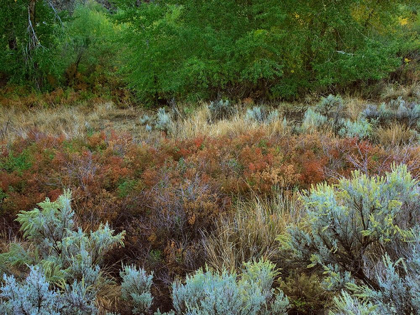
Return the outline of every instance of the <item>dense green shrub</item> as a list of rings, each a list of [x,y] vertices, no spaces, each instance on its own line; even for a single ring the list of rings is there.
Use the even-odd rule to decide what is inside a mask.
[[[401,65],[401,54],[403,50],[415,49],[414,30],[401,26],[399,19],[415,10],[403,5],[412,1],[382,1],[372,7],[369,1],[344,0],[339,2],[310,0],[266,1],[259,0],[248,2],[230,0],[216,2],[183,0],[155,1],[136,6],[129,0],[118,0],[118,5],[122,9],[117,16],[118,20],[128,26],[124,41],[129,43],[130,50],[126,58],[128,81],[144,101],[157,102],[174,97],[195,99],[227,97],[236,99],[245,97],[262,98],[294,97],[304,90],[347,85],[356,82],[381,79]]]
[[[173,97],[188,97],[193,99],[210,98],[218,98],[224,94],[228,88],[235,90],[235,96],[263,87],[267,79],[279,78],[281,74],[280,53],[275,49],[283,35],[281,29],[272,28],[274,21],[281,19],[281,15],[274,2],[258,1],[253,5],[247,5],[234,1],[213,2],[199,1],[159,1],[140,6],[134,6],[127,0],[118,1],[123,10],[119,16],[121,22],[128,22],[129,29],[124,40],[129,42],[131,51],[127,59],[129,81],[136,89],[142,99],[156,101],[162,98],[169,99]],[[270,7],[270,16],[266,16],[265,6]],[[272,57],[266,59],[267,54]]]
[[[119,60],[117,50],[122,51],[123,47],[116,45],[115,38],[122,27],[113,25],[107,16],[107,11],[95,1],[86,1],[80,2],[76,5],[74,0],[66,1],[53,1],[21,0],[13,1],[1,0],[0,5],[3,9],[0,14],[0,77],[4,77],[6,82],[28,86],[42,91],[46,91],[63,86],[70,86],[80,90],[99,90],[103,92],[110,92],[107,88],[116,89],[120,84],[115,75]]]
[[[124,47],[117,44],[116,40],[122,28],[113,24],[108,16],[108,11],[95,1],[87,1],[77,5],[70,19],[64,23],[64,32],[59,39],[59,47],[57,48],[60,58],[64,60],[64,69],[62,69],[65,81],[64,84],[80,90],[91,89],[89,90],[111,93],[110,89],[114,89],[118,87],[118,83],[116,72],[120,65],[118,56],[124,51]]]

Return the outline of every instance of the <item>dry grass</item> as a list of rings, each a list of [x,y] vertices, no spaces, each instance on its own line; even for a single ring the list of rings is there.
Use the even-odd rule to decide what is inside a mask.
[[[148,142],[159,141],[164,136],[160,131],[146,132],[145,127],[140,124],[139,119],[147,112],[142,108],[137,107],[117,108],[112,102],[93,104],[85,102],[75,106],[63,106],[51,108],[16,106],[0,106],[0,141],[10,141],[21,136],[26,137],[28,133],[35,129],[40,132],[56,135],[63,135],[68,138],[83,137],[93,132],[112,129],[117,131],[130,133],[134,139]],[[192,138],[204,135],[214,137],[226,135],[233,136],[262,128],[266,134],[284,134],[290,132],[290,128],[284,128],[282,118],[270,124],[265,124],[247,121],[245,117],[246,108],[240,108],[235,116],[228,120],[222,120],[215,123],[210,123],[210,115],[207,104],[203,103],[190,114],[182,114],[174,121],[172,132],[169,136],[180,139]],[[420,85],[414,82],[411,86],[388,85],[384,88],[381,98],[382,102],[402,96],[406,99],[420,99]],[[309,95],[299,103],[281,103],[279,108],[291,120],[300,120],[308,105],[316,105],[320,99],[318,95]],[[361,112],[369,101],[354,96],[344,96],[344,102],[346,106],[346,116],[355,121]],[[252,106],[254,101],[250,100],[242,103]],[[150,117],[153,113],[148,113]]]
[[[138,119],[146,113],[142,108],[132,108],[118,109],[111,103],[90,105],[83,105],[71,107],[51,108],[23,109],[19,107],[0,107],[0,142],[12,141],[18,137],[26,137],[35,129],[39,132],[54,135],[63,135],[67,138],[83,137],[95,132],[112,129],[118,132],[130,134],[134,139],[149,142],[159,141],[165,136],[159,131],[148,132]],[[212,124],[209,120],[210,114],[205,104],[186,117],[180,118],[172,124],[172,131],[168,136],[179,139],[193,138],[204,135],[213,137],[229,135],[233,136],[262,128],[267,134],[284,134],[291,131],[283,126],[281,118],[271,123],[264,124],[247,121],[245,117],[245,108],[229,120],[222,120]]]
[[[380,99],[383,101],[387,102],[391,100],[398,99],[396,98],[401,97],[405,99],[412,98],[420,99],[420,84],[417,82],[412,83],[414,84],[408,85],[388,84],[384,89],[381,95]]]
[[[346,114],[350,119],[354,121],[358,119],[360,112],[366,108],[368,102],[367,101],[360,98],[348,97],[347,97],[343,99],[346,110]]]
[[[18,137],[26,138],[31,131],[35,130],[39,132],[54,135],[63,135],[67,138],[85,137],[89,134],[100,131],[113,129],[122,132],[128,132],[136,138],[144,138],[150,136],[139,123],[140,109],[131,108],[123,109],[118,109],[111,103],[104,103],[91,106],[83,105],[70,107],[50,108],[25,109],[13,107],[0,107],[0,141],[12,141]]]
[[[214,123],[209,122],[210,113],[208,108],[205,105],[196,110],[196,111],[193,115],[177,123],[177,128],[174,135],[177,138],[183,139],[192,138],[205,135],[212,137],[226,136],[224,135],[234,136],[246,133],[255,130],[263,130],[268,134],[285,134],[290,132],[290,128],[284,127],[282,123],[282,118],[270,123],[260,123],[246,120],[245,115],[246,110],[244,109],[230,119],[228,120],[221,120]]]
[[[284,135],[292,133],[293,120],[302,116],[306,106],[302,104],[281,104],[281,109],[288,118],[288,126],[283,125],[283,116],[269,124],[246,120],[246,108],[239,108],[236,114],[229,119],[219,121],[212,123],[210,119],[210,114],[207,104],[202,104],[191,113],[187,115],[176,111],[177,115],[171,115],[174,117],[170,133],[166,135],[157,130],[149,132],[140,123],[140,117],[147,113],[150,117],[154,114],[143,109],[133,107],[121,109],[108,102],[100,104],[83,104],[78,106],[54,108],[23,109],[23,107],[0,107],[0,142],[12,141],[17,137],[25,137],[35,129],[40,132],[57,136],[62,134],[67,138],[83,137],[101,131],[114,130],[118,132],[130,134],[134,140],[155,143],[160,141],[164,138],[187,139],[203,136],[215,137],[226,136],[232,137],[257,130],[261,130],[268,135]],[[406,143],[411,137],[408,131],[396,126],[385,130],[381,129],[378,132],[378,138],[381,143]],[[346,116],[355,121],[362,110],[366,107],[367,101],[360,98],[345,97],[344,102],[346,106]],[[299,108],[299,112],[295,112],[295,108]]]
[[[96,303],[95,303],[99,311],[99,314],[108,314],[111,312],[115,312],[119,311],[126,310],[127,306],[127,302],[121,300],[121,288],[119,285],[108,283],[102,286],[97,294]]]
[[[205,237],[203,244],[207,255],[206,262],[209,266],[217,270],[221,270],[225,268],[229,270],[238,270],[242,265],[242,263],[253,259],[257,260],[262,257],[275,261],[279,258],[280,246],[276,238],[286,230],[287,226],[297,222],[299,220],[300,212],[294,197],[283,197],[281,195],[270,201],[265,199],[255,198],[250,201],[242,201],[237,203],[235,215],[231,218],[222,218],[217,221],[215,231]]]
[[[26,137],[31,130],[36,129],[40,132],[51,134],[63,134],[67,137],[72,137],[85,136],[90,126],[97,122],[99,118],[100,111],[95,110],[89,113],[82,107],[65,107],[58,109],[23,109],[13,107],[9,108],[4,107],[0,109],[0,127],[2,140],[6,139],[10,141],[17,137]]]
[[[390,127],[380,127],[376,130],[375,134],[375,138],[376,138],[378,142],[386,146],[391,146],[393,147],[407,144],[416,139],[416,133],[412,130],[405,126],[397,123],[393,123]]]

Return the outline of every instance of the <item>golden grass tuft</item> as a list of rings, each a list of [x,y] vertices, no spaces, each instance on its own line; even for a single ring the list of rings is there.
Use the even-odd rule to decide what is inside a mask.
[[[346,116],[348,116],[351,120],[356,121],[358,118],[361,112],[365,109],[367,105],[367,101],[360,98],[355,98],[348,97],[344,99],[344,103],[346,110]]]
[[[407,144],[416,139],[416,135],[415,131],[411,130],[406,126],[396,123],[395,123],[388,127],[379,127],[376,131],[374,136],[380,144],[387,146],[399,146]]]
[[[121,299],[121,287],[118,285],[110,283],[105,283],[107,284],[102,285],[97,295],[95,303],[99,311],[99,314],[108,314],[111,312],[121,312],[121,310],[125,310],[127,302],[126,302]]]
[[[410,85],[388,84],[384,89],[380,97],[381,100],[386,102],[397,99],[399,97],[401,97],[405,99],[411,98],[415,98],[419,99],[420,97],[420,86],[418,82],[414,82]]]
[[[67,137],[73,137],[84,136],[90,125],[98,120],[98,113],[95,111],[87,113],[79,107],[65,107],[58,109],[24,109],[11,107],[11,108],[2,107],[0,110],[0,140],[7,140],[12,141],[17,137],[26,137],[30,131],[35,129],[44,133],[58,135],[63,134]]]
[[[263,199],[256,197],[249,201],[239,201],[236,206],[236,210],[232,218],[221,218],[215,222],[215,230],[210,234],[206,234],[203,243],[206,253],[206,263],[211,267],[219,271],[225,268],[232,271],[240,268],[244,262],[254,259],[266,258],[274,261],[279,258],[280,250],[280,245],[276,239],[281,234],[286,230],[287,226],[297,222],[300,215],[300,211],[295,201],[296,197],[283,197],[280,195],[272,200]]]
[[[279,134],[283,135],[291,132],[290,128],[283,125],[283,119],[281,118],[270,123],[260,123],[247,120],[245,116],[246,111],[245,109],[239,110],[237,114],[232,117],[228,120],[226,119],[218,121],[214,123],[210,123],[210,113],[208,108],[206,105],[202,105],[189,117],[185,118],[181,121],[177,122],[177,128],[174,134],[175,138],[186,139],[205,135],[210,137],[231,136],[235,136],[257,130],[264,130],[268,135]]]

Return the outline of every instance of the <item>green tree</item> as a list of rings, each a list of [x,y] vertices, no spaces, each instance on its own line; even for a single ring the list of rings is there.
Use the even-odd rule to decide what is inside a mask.
[[[58,49],[60,58],[64,60],[65,76],[65,84],[71,86],[75,86],[79,83],[92,88],[98,87],[102,92],[105,88],[101,85],[105,83],[112,86],[116,79],[115,70],[119,63],[118,53],[121,53],[122,47],[117,45],[116,39],[120,33],[121,27],[112,23],[105,8],[93,1],[87,1],[86,3],[77,5],[70,19],[64,23],[64,31],[60,41]]]
[[[56,45],[55,33],[59,30],[57,26],[62,19],[49,1],[29,0],[0,0],[0,6],[2,9],[0,12],[0,71],[10,82],[23,84],[29,82],[31,85],[40,90],[48,87],[48,75],[57,75],[56,71],[57,67],[54,63],[55,59],[52,55],[54,53],[53,49]]]
[[[156,101],[160,98],[182,97],[199,98],[215,98],[224,94],[228,96],[246,96],[255,91],[268,92],[272,84],[282,76],[281,58],[277,49],[284,32],[280,28],[272,27],[272,23],[283,18],[273,1],[256,1],[252,5],[245,2],[231,0],[223,1],[158,1],[138,6],[123,0],[119,6],[125,9],[118,16],[119,21],[126,23],[129,27],[124,40],[130,44],[130,53],[127,57],[126,67],[131,85],[138,90],[142,99]],[[271,11],[267,16],[266,6]]]
[[[413,40],[408,29],[401,28],[400,20],[408,11],[408,4],[416,5],[411,0],[391,1],[358,0],[326,1],[307,0],[265,1],[260,0],[250,1],[228,0],[223,1],[183,0],[161,0],[141,3],[130,0],[117,0],[121,11],[117,16],[118,22],[127,23],[128,30],[124,39],[130,46],[126,67],[129,82],[144,100],[168,99],[173,97],[212,98],[224,96],[238,98],[249,96],[266,98],[295,96],[301,91],[348,84],[359,81],[383,78],[401,64],[401,55]]]

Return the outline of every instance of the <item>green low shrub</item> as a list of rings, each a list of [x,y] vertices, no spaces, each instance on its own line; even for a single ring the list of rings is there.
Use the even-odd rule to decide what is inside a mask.
[[[254,106],[253,108],[249,109],[247,109],[246,115],[246,119],[250,121],[255,121],[261,123],[269,123],[273,122],[279,118],[279,114],[277,110],[270,111],[266,108],[261,106]]]
[[[388,104],[383,103],[379,106],[373,105],[369,105],[362,111],[361,116],[371,121],[377,121],[384,125],[388,125],[392,123],[397,121],[405,124],[409,128],[416,128],[420,121],[420,104],[406,102],[400,97],[395,100],[390,101]]]
[[[40,209],[36,208],[30,211],[23,211],[19,214],[17,220],[21,225],[21,231],[31,246],[27,249],[17,243],[11,245],[11,250],[0,255],[0,261],[5,282],[0,288],[0,300],[5,314],[55,314],[91,314],[97,312],[94,304],[98,290],[107,279],[103,275],[99,265],[103,262],[104,254],[114,247],[123,244],[124,232],[114,236],[108,224],[100,225],[96,231],[88,233],[76,228],[74,220],[74,213],[70,206],[71,198],[71,192],[67,191],[52,203],[48,198],[43,202],[39,204]],[[7,276],[6,273],[15,270],[16,266],[25,272],[28,265],[30,271],[29,275],[24,282],[18,283],[14,275]]]
[[[121,290],[122,298],[130,302],[133,306],[132,310],[133,314],[143,314],[148,312],[152,304],[153,300],[150,290],[152,285],[153,275],[147,275],[145,271],[141,268],[138,269],[134,266],[125,266],[123,270],[119,272],[122,279]]]
[[[153,129],[158,130],[159,130],[168,134],[172,132],[174,128],[174,125],[171,114],[166,112],[164,108],[159,108],[156,114],[152,117],[151,117],[146,114],[142,116],[139,120],[139,121],[141,125],[145,125],[146,130],[148,131],[152,131]]]
[[[301,127],[302,131],[312,131],[316,130],[321,127],[326,125],[328,120],[329,119],[325,116],[317,112],[313,109],[312,108],[308,108],[304,115],[304,116]]]
[[[326,276],[324,284],[330,290],[348,289],[357,296],[380,306],[388,314],[402,314],[419,313],[420,305],[418,298],[420,292],[418,267],[419,263],[420,226],[418,222],[420,211],[420,194],[418,181],[413,180],[405,165],[393,166],[392,171],[383,176],[370,177],[358,171],[354,172],[352,178],[340,180],[337,186],[322,184],[312,188],[310,192],[302,197],[308,218],[303,226],[290,228],[289,233],[283,244],[293,252],[298,260],[310,262],[309,267],[321,266]],[[339,302],[346,304],[351,302],[344,295]]]
[[[220,274],[214,272],[210,270],[204,271],[200,269],[191,276],[187,276],[185,284],[175,282],[172,287],[173,291],[173,302],[175,310],[178,314],[208,314],[206,315],[227,314],[286,314],[289,303],[282,291],[275,292],[272,286],[276,273],[274,269],[274,265],[269,262],[261,260],[262,261],[251,263],[246,263],[244,268],[239,276],[235,273],[230,273],[225,270]]]
[[[363,139],[368,138],[371,136],[373,129],[373,124],[368,121],[367,120],[362,118],[356,121],[352,121],[348,119],[344,119],[340,121],[341,128],[339,129],[338,134],[343,137],[349,137],[351,138],[356,137],[360,139]]]
[[[308,108],[305,113],[301,128],[303,131],[314,130],[327,126],[337,133],[341,126],[344,121],[344,104],[342,98],[339,96],[335,96],[330,94],[328,97],[323,97],[319,103],[313,108]]]

